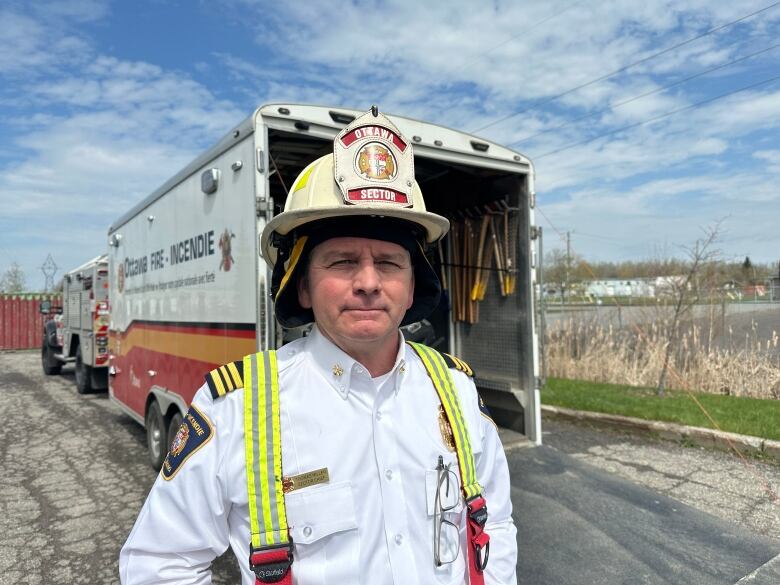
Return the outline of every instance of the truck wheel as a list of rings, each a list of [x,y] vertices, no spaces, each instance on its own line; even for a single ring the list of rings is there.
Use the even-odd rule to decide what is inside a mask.
[[[47,375],[57,375],[61,373],[62,363],[54,357],[52,348],[48,344],[44,338],[42,346],[42,352],[41,356],[43,372]]]
[[[167,434],[168,448],[169,452],[171,444],[176,436],[181,425],[183,419],[181,415],[177,409],[170,418],[167,429]]]
[[[81,350],[81,346],[79,345],[76,352],[75,373],[75,378],[78,394],[86,394],[92,391],[91,376],[91,367],[88,366],[83,362]]]
[[[147,437],[147,446],[151,465],[157,471],[159,471],[166,456],[168,443],[167,436],[167,430],[164,419],[159,406],[155,399],[150,405],[146,415],[145,422]]]

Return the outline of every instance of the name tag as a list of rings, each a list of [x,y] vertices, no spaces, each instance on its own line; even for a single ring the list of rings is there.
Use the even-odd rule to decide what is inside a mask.
[[[315,485],[329,482],[329,474],[327,468],[322,468],[317,470],[293,476],[282,478],[283,493],[286,493]]]

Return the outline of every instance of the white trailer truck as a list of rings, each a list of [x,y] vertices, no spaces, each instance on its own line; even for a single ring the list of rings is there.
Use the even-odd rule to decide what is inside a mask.
[[[308,163],[332,150],[332,139],[361,112],[347,109],[277,103],[258,108],[214,145],[110,226],[108,234],[111,307],[109,397],[146,428],[151,463],[159,469],[169,442],[203,377],[211,368],[259,350],[277,347],[302,332],[282,330],[275,321],[269,292],[270,276],[260,251],[259,238],[265,224],[283,209],[287,193],[296,176]],[[498,424],[523,432],[531,441],[541,441],[536,311],[534,307],[535,249],[533,166],[527,158],[500,145],[445,127],[387,114],[405,136],[413,141],[415,172],[429,210],[448,216],[456,227],[431,258],[448,287],[442,302],[426,323],[406,328],[407,335],[431,334],[426,341],[465,360],[473,369],[479,390]],[[470,300],[472,284],[479,282],[474,296],[482,301]]]
[[[42,346],[42,368],[47,375],[59,374],[63,365],[71,362],[75,364],[75,379],[78,392],[83,394],[96,390],[106,390],[108,381],[108,354],[109,296],[108,260],[106,255],[101,255],[66,273],[63,279],[62,306],[53,310],[49,305],[42,306],[42,312],[57,313],[57,317],[45,322]]]

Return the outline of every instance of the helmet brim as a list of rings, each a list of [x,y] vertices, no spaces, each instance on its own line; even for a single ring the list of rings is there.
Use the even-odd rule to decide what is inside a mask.
[[[388,207],[378,204],[372,208],[344,206],[335,210],[331,207],[323,208],[310,208],[292,211],[287,211],[274,217],[264,228],[261,239],[262,243],[262,255],[268,265],[272,270],[276,263],[277,255],[276,249],[272,244],[272,236],[274,232],[280,236],[288,236],[300,226],[324,219],[361,216],[368,217],[385,217],[402,219],[418,225],[424,229],[426,244],[431,244],[442,238],[449,229],[449,220],[437,214],[429,212],[415,211],[394,207]]]

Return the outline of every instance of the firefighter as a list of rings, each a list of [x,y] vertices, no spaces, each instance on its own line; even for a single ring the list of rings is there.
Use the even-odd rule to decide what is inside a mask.
[[[211,583],[210,563],[231,546],[240,564],[244,585],[260,583],[341,584],[516,583],[516,530],[512,520],[508,466],[495,426],[481,405],[469,367],[462,361],[422,345],[405,342],[398,326],[424,319],[439,303],[440,283],[423,250],[447,234],[448,220],[427,210],[414,176],[412,146],[387,117],[373,109],[347,126],[334,140],[334,152],[311,163],[295,180],[282,213],[267,224],[262,235],[262,254],[271,268],[276,319],[289,328],[315,323],[310,334],[275,351],[257,353],[209,372],[173,441],[162,469],[121,552],[119,565],[122,584]]]

